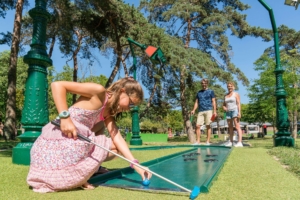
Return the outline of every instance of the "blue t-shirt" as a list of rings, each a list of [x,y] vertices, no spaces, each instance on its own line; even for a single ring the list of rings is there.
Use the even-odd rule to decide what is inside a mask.
[[[198,91],[196,98],[198,99],[198,111],[200,112],[202,111],[213,110],[212,99],[213,98],[215,98],[215,95],[213,90],[208,89],[206,90],[202,90]]]

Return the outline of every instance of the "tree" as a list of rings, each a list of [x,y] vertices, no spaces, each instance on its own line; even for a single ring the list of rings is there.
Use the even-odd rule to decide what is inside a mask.
[[[23,62],[23,57],[19,57],[17,62],[18,62],[17,74],[18,74],[16,81],[16,111],[15,109],[16,115],[16,124],[20,123],[21,116],[21,112],[23,107],[24,99],[24,93],[27,74],[28,65]],[[6,111],[7,92],[6,91],[8,83],[7,80],[8,66],[9,68],[10,52],[8,51],[2,51],[4,52],[0,52],[0,119],[4,119]],[[9,137],[8,134],[7,137]]]
[[[3,1],[0,1],[0,17],[5,18],[6,12],[8,10],[9,10],[13,9],[16,4],[16,0],[7,0]]]
[[[71,60],[73,61],[73,81],[76,82],[78,81],[78,71],[79,65],[78,59],[79,55],[85,58],[90,58],[91,56],[90,49],[91,45],[90,44],[93,40],[88,32],[81,23],[82,11],[77,5],[70,1],[66,0],[62,0],[60,1],[56,1],[50,4],[53,8],[55,15],[55,20],[51,21],[52,22],[48,34],[52,39],[50,48],[52,50],[57,37],[59,42],[60,50],[65,56],[70,58],[67,62]],[[77,102],[76,101],[76,94],[73,94],[73,103]],[[50,56],[53,51],[49,51]],[[90,66],[92,62],[90,59]]]
[[[124,114],[123,112],[122,117],[122,118],[116,122],[117,126],[121,129],[122,129],[122,133],[123,131],[123,129],[127,129],[129,131],[131,129],[132,125],[132,119],[130,114],[128,113]]]
[[[256,117],[254,113],[250,104],[241,104],[242,116],[242,120],[249,123],[253,123],[257,122]]]
[[[297,134],[297,126],[299,98],[299,74],[300,68],[299,55],[300,33],[285,26],[280,26],[278,29],[280,45],[281,66],[285,69],[283,76],[284,88],[288,95],[286,96],[287,108],[289,111],[289,118],[293,121],[291,128],[295,138]],[[260,71],[260,78],[255,80],[253,85],[251,85],[249,94],[250,102],[249,107],[252,111],[251,113],[255,116],[258,121],[263,123],[267,121],[271,122],[275,125],[276,109],[275,111],[276,100],[274,95],[276,83],[274,74],[275,66],[275,55],[274,46],[266,49],[264,54],[255,62],[255,70]]]
[[[7,77],[8,77],[7,99],[6,110],[6,120],[4,124],[4,132],[8,138],[13,139],[15,138],[16,120],[16,90],[17,62],[19,47],[21,28],[21,23],[22,15],[24,0],[17,0],[16,8],[14,25],[13,32],[13,36],[11,48],[11,52],[9,63],[9,68]]]
[[[0,17],[5,18],[6,14],[7,11],[13,9],[16,4],[16,0],[6,0],[4,1],[0,1]],[[0,34],[2,37],[2,39],[0,39],[0,46],[1,44],[5,44],[10,45],[11,44],[12,34],[9,32],[5,33],[1,32]]]
[[[300,84],[299,80],[300,76],[300,30],[298,32],[283,25],[278,28],[279,31],[280,45],[282,47],[281,54],[281,60],[283,65],[286,66],[286,72],[288,75],[288,81],[289,81],[287,86],[290,98],[288,98],[288,103],[290,112],[289,113],[291,121],[292,129],[292,134],[295,139],[297,137],[298,121],[298,114],[300,102],[299,95],[300,93],[299,88]]]
[[[245,35],[262,36],[266,38],[270,38],[264,30],[254,27],[250,27],[246,21],[246,16],[238,13],[249,8],[249,6],[237,1],[222,0],[218,1],[208,1],[204,0],[196,1],[172,0],[158,1],[144,1],[141,2],[141,8],[145,8],[149,13],[149,21],[165,28],[167,33],[183,41],[183,45],[190,54],[201,57],[201,60],[193,65],[189,65],[188,62],[177,62],[173,78],[177,81],[171,88],[177,88],[180,92],[180,102],[185,124],[189,119],[189,113],[190,109],[187,104],[187,98],[186,93],[188,86],[187,79],[191,83],[205,77],[214,80],[225,82],[236,79],[242,81],[243,84],[248,85],[249,81],[243,73],[231,63],[231,53],[232,49],[226,35],[227,29],[231,30],[232,34],[242,39]],[[200,56],[198,51],[201,51]]]
[[[255,122],[263,123],[268,122],[272,123],[275,128],[276,121],[276,99],[274,95],[275,93],[275,78],[274,74],[275,66],[275,61],[266,54],[263,54],[255,63],[255,70],[260,71],[258,79],[253,80],[253,84],[249,87],[248,92],[249,90],[248,96],[250,101],[249,105],[248,114],[254,116]]]
[[[10,10],[14,9],[16,4],[17,4],[17,0],[2,0],[4,1],[0,1],[0,17],[5,18],[6,14],[7,11]],[[0,45],[3,44],[7,44],[5,45],[11,46],[13,36],[11,32],[7,32],[5,33],[1,32],[0,34],[2,37],[2,39],[0,39]],[[29,0],[24,0],[24,6],[27,6],[29,4],[28,1]]]
[[[274,128],[276,123],[276,99],[274,95],[275,93],[276,82],[274,73],[275,67],[275,60],[267,54],[263,54],[255,63],[255,70],[260,71],[259,75],[259,79],[255,79],[252,84],[249,88],[249,92],[248,96],[250,100],[250,102],[246,111],[247,115],[252,117],[249,119],[253,122],[260,122],[258,123],[271,122]],[[285,90],[289,95],[287,97],[287,108],[291,111],[293,110],[293,106],[295,103],[295,96],[299,92],[293,88],[295,81],[299,75],[295,73],[287,71],[283,75],[283,79]],[[296,102],[299,101],[297,97]]]
[[[181,111],[179,110],[171,110],[166,117],[166,121],[168,125],[168,127],[170,127],[173,129],[171,130],[175,130],[179,131],[183,130],[182,118]]]

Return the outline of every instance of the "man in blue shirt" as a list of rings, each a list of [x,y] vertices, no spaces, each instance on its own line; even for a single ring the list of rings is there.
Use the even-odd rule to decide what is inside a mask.
[[[206,143],[208,146],[210,143],[211,129],[210,125],[213,114],[215,118],[217,116],[216,109],[216,104],[215,95],[213,90],[208,89],[208,80],[206,79],[201,80],[202,90],[198,91],[195,102],[193,110],[191,112],[192,115],[194,115],[196,109],[198,108],[197,122],[196,125],[196,136],[197,136],[195,145],[200,144],[200,128],[202,125],[206,125],[207,134],[207,138]]]

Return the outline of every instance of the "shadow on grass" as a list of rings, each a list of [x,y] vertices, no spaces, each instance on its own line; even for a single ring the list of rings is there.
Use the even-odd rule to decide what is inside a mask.
[[[9,150],[0,150],[0,157],[12,157],[12,150],[11,149]]]
[[[255,136],[253,138],[249,138],[247,139],[247,143],[249,143],[252,148],[259,148],[272,149],[274,147],[273,142],[273,138],[270,134],[270,136],[266,135],[265,137],[261,138],[262,137],[257,137],[257,135],[253,135]]]
[[[5,140],[1,139],[0,142],[0,157],[12,157],[12,149],[20,142],[18,141],[12,141],[6,142]]]

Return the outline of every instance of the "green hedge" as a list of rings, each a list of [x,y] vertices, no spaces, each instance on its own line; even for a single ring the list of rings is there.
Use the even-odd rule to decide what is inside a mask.
[[[147,133],[141,133],[140,135],[143,142],[167,142],[168,140],[168,134],[163,134]],[[131,139],[132,133],[128,133],[126,136],[126,142],[129,142]]]

